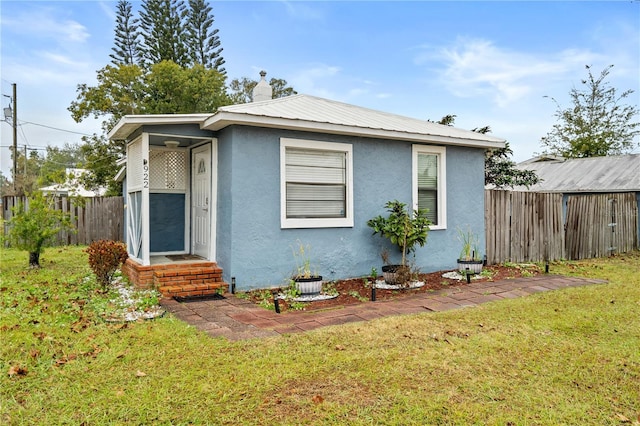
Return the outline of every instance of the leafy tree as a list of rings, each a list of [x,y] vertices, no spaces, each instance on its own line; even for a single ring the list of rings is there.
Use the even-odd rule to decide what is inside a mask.
[[[129,65],[121,64],[114,66],[108,65],[97,72],[97,79],[98,83],[95,87],[84,84],[77,85],[77,99],[73,101],[68,109],[76,122],[80,122],[85,118],[91,116],[95,118],[106,117],[107,121],[103,125],[104,130],[111,128],[122,116],[129,114],[140,114],[144,111],[142,105],[145,96],[144,77],[144,71],[137,65]]]
[[[188,66],[190,62],[187,46],[187,34],[183,22],[187,12],[183,0],[144,0],[139,15],[142,41],[141,48],[142,66],[147,67],[165,60],[172,61],[181,66]]]
[[[26,152],[19,150],[15,153],[14,152],[13,147],[10,147],[11,159],[16,154],[16,176],[14,176],[15,184],[15,191],[11,190],[11,195],[22,196],[31,192],[37,188],[38,177],[39,177],[43,159],[36,150],[30,150]]]
[[[581,91],[575,87],[569,92],[573,106],[563,109],[555,99],[551,98],[557,107],[555,115],[558,121],[549,133],[541,139],[541,144],[545,149],[545,153],[562,156],[568,158],[576,158],[622,154],[631,151],[634,147],[634,137],[640,134],[640,122],[633,121],[638,115],[639,111],[637,106],[627,105],[621,103],[635,91],[629,89],[618,96],[616,90],[605,81],[613,65],[610,65],[602,71],[598,77],[593,76],[590,66],[586,66],[588,77],[580,82],[585,86]]]
[[[111,48],[114,53],[109,55],[112,59],[112,64],[117,65],[121,64],[130,65],[138,63],[140,53],[139,48],[139,19],[133,17],[132,12],[132,6],[130,2],[126,0],[118,0],[117,8],[116,24],[114,42],[115,46]]]
[[[213,112],[220,106],[228,104],[229,100],[225,93],[224,76],[214,70],[209,70],[198,64],[190,68],[183,68],[169,60],[152,65],[146,72],[137,65],[129,65],[107,66],[98,72],[98,85],[90,87],[85,84],[79,85],[77,89],[77,98],[68,108],[77,123],[89,116],[108,118],[103,126],[106,130],[110,128],[122,117],[129,114],[144,114]]]
[[[98,84],[91,87],[85,84],[79,85],[77,91],[77,98],[69,107],[72,117],[78,122],[89,116],[104,118],[103,129],[105,134],[122,117],[129,114],[156,114],[214,112],[220,106],[230,103],[225,91],[224,76],[215,70],[206,68],[198,64],[189,68],[181,67],[171,61],[163,61],[153,65],[146,71],[136,65],[107,66],[98,72]],[[85,167],[93,173],[84,177],[82,182],[89,188],[94,189],[100,185],[108,188],[108,195],[120,195],[122,186],[112,179],[118,171],[116,160],[124,155],[124,143],[109,142],[103,134],[83,138],[82,154],[85,158]]]
[[[504,148],[485,151],[485,185],[493,184],[498,188],[512,187],[517,186],[530,186],[539,182],[539,179],[535,172],[530,170],[520,170],[516,168],[516,163],[509,158],[514,154],[507,141]],[[450,126],[454,126],[456,115],[447,115],[435,123]],[[473,132],[486,134],[491,132],[490,125],[472,129]]]
[[[230,91],[230,97],[233,104],[249,103],[253,101],[253,90],[258,83],[258,81],[245,77],[232,80],[229,85]],[[297,93],[293,88],[289,86],[286,80],[282,79],[271,78],[269,84],[272,88],[273,98],[280,98],[297,94]]]
[[[81,146],[78,144],[71,144],[67,143],[62,147],[47,146],[45,158],[43,160],[40,169],[39,177],[37,182],[39,187],[50,185],[56,183],[63,183],[67,180],[66,171],[67,168],[79,168],[83,167],[84,160],[84,156],[81,151]]]
[[[0,172],[0,196],[8,195],[8,194],[13,192],[12,189],[12,184],[10,180],[5,176],[3,175],[1,171]]]
[[[540,180],[535,171],[529,170],[521,170],[516,168],[516,163],[509,158],[513,153],[507,141],[504,148],[485,151],[485,185],[492,184],[498,188],[502,188],[518,186],[524,186],[528,187],[539,182]]]
[[[219,30],[212,28],[214,18],[211,6],[204,0],[189,0],[189,8],[187,13],[186,28],[189,36],[187,40],[191,57],[192,63],[202,65],[208,69],[214,69],[223,74],[227,74],[223,66],[226,60],[221,56],[222,50],[218,34]]]
[[[225,77],[214,69],[206,69],[203,65],[197,64],[189,68],[183,68],[170,61],[164,61],[152,66],[150,72],[145,76],[144,85],[146,91],[142,111],[147,114],[215,112],[218,107],[229,103],[224,84]]]
[[[113,179],[119,169],[116,162],[125,155],[125,145],[123,141],[109,141],[105,136],[94,135],[90,137],[83,137],[84,144],[81,147],[81,151],[85,159],[85,168],[91,172],[82,175],[79,180],[87,189],[94,190],[100,187],[107,187],[106,196],[117,196],[122,195],[122,184]]]
[[[33,268],[40,267],[40,255],[43,251],[54,239],[58,232],[72,229],[70,219],[63,211],[54,209],[54,197],[44,197],[41,192],[35,191],[28,199],[28,207],[19,202],[12,210],[13,216],[8,222],[9,230],[7,235],[4,239],[8,241],[11,246],[21,250],[29,251],[29,266]]]

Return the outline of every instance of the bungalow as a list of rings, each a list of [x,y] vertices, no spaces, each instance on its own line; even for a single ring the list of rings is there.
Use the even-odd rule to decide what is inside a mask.
[[[472,227],[484,242],[484,150],[504,147],[504,139],[303,94],[271,100],[271,89],[263,77],[256,87],[252,103],[221,107],[212,114],[131,115],[123,117],[109,133],[110,140],[126,140],[126,172],[124,188],[126,207],[126,240],[130,257],[124,270],[137,285],[157,285],[166,294],[200,295],[231,282],[240,290],[283,286],[296,268],[292,251],[299,242],[311,246],[311,263],[328,280],[364,275],[381,266],[380,253],[385,248],[396,261],[399,254],[367,227],[367,220],[384,212],[385,202],[396,199],[410,206],[428,208],[433,222],[426,246],[417,250],[415,264],[425,272],[455,268],[460,246],[456,238],[458,228]]]

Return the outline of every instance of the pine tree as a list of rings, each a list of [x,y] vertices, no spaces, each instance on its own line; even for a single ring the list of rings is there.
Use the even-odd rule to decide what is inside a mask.
[[[221,55],[222,50],[218,34],[219,29],[212,29],[214,18],[211,6],[204,0],[189,0],[189,9],[187,13],[186,28],[189,37],[188,40],[191,59],[194,63],[198,63],[209,69],[214,69],[222,74],[226,74],[226,70],[221,66],[226,62]]]
[[[139,19],[133,18],[132,11],[132,6],[130,2],[126,0],[120,0],[117,5],[117,12],[115,33],[114,42],[115,46],[111,48],[114,53],[109,55],[112,59],[112,64],[117,65],[122,64],[129,65],[137,63],[139,59],[139,37],[140,33],[138,29]]]
[[[174,62],[182,67],[190,66],[190,60],[186,44],[186,34],[183,22],[187,12],[183,0],[144,0],[140,13],[140,25],[142,37],[142,65],[147,68],[152,65],[167,60]]]

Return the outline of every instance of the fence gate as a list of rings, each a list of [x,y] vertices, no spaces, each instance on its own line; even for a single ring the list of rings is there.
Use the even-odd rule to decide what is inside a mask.
[[[566,241],[567,249],[567,258],[572,259],[578,259],[608,256],[615,253],[631,251],[638,246],[637,235],[638,211],[635,193],[610,193],[608,194],[572,195],[567,197]]]

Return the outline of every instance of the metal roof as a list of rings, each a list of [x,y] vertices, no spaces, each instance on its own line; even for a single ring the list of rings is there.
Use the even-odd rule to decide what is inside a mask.
[[[518,164],[517,168],[523,170],[534,170],[542,181],[528,188],[524,187],[515,187],[514,190],[525,191],[574,193],[583,192],[619,192],[640,191],[640,154],[629,154],[631,155],[595,157],[573,159],[538,161],[531,160]]]
[[[379,111],[304,94],[298,94],[282,98],[222,107],[204,123],[203,129],[218,130],[232,124],[241,124],[341,134],[413,141],[434,142],[491,148],[504,147],[504,140],[496,137],[427,121]]]
[[[128,115],[122,118],[108,134],[109,139],[126,139],[139,128],[145,125],[164,124],[197,124],[203,129],[216,131],[231,125],[242,125],[345,135],[448,145],[469,146],[488,149],[503,148],[505,140],[496,137],[427,121],[374,110],[313,96],[299,94],[282,98],[221,107],[214,114],[201,114]]]

